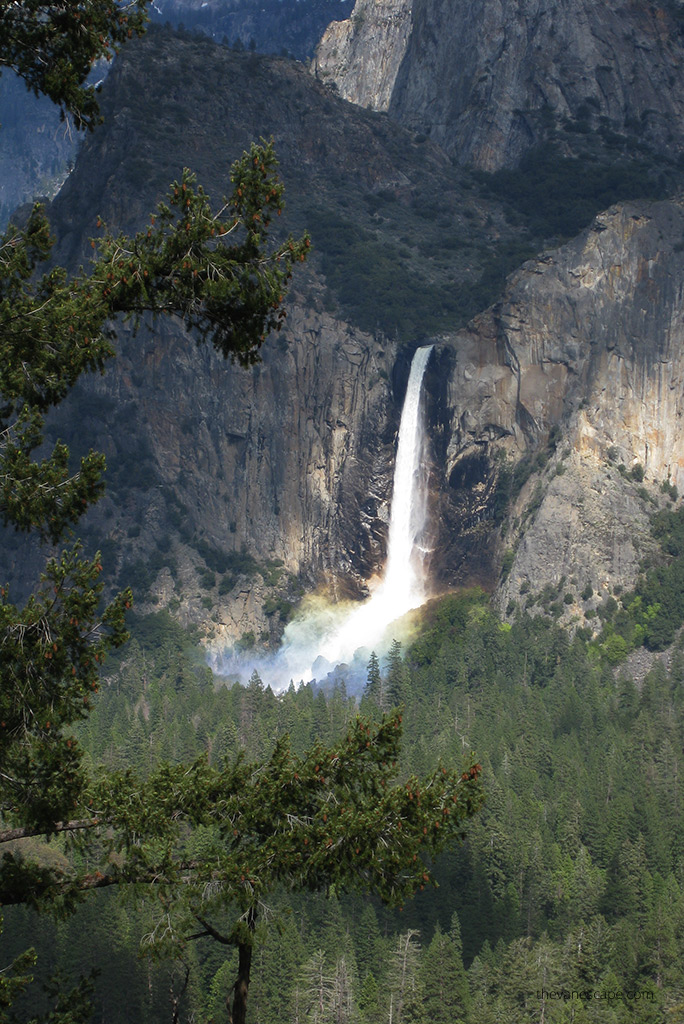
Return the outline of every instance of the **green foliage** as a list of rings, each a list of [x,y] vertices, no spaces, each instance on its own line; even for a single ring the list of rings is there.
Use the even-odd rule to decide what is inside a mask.
[[[214,768],[204,760],[175,768],[163,765],[142,784],[129,772],[109,773],[93,789],[93,800],[100,819],[116,829],[111,842],[119,857],[107,868],[105,877],[180,885],[179,896],[199,899],[207,881],[219,874],[224,885],[212,903],[203,902],[203,914],[236,901],[244,914],[281,883],[294,890],[318,889],[327,884],[375,891],[385,900],[398,903],[431,877],[429,863],[434,854],[459,837],[463,823],[480,805],[479,766],[439,768],[423,780],[413,777],[398,786],[396,782],[401,719],[397,713],[376,726],[359,719],[351,723],[346,737],[331,748],[317,743],[301,757],[293,752],[287,738],[278,741],[270,757],[261,765],[239,757]],[[188,825],[195,829],[211,826],[201,858],[193,867],[190,885],[184,846]],[[242,927],[237,919],[232,935],[239,938]]]
[[[15,958],[0,974],[0,1019],[7,1020],[6,1012],[26,990],[33,980],[32,972],[36,961],[36,955],[34,949],[29,949]],[[0,920],[0,934],[2,929]]]
[[[292,618],[295,610],[294,605],[287,599],[280,597],[269,597],[264,601],[263,608],[264,612],[268,617],[277,613],[280,621],[286,623]]]
[[[83,372],[102,369],[113,352],[105,324],[116,312],[138,317],[143,311],[177,312],[224,353],[245,362],[254,361],[265,331],[281,322],[280,305],[293,260],[305,257],[307,242],[288,241],[265,260],[263,246],[271,211],[279,208],[282,190],[273,175],[275,159],[271,147],[254,147],[233,167],[233,198],[216,218],[211,215],[206,197],[189,175],[172,188],[169,205],[159,209],[159,226],[131,240],[104,236],[91,272],[69,280],[59,267],[39,276],[39,264],[47,259],[52,243],[43,213],[37,206],[22,231],[10,226],[0,242],[0,430],[0,513],[3,523],[55,544],[102,493],[103,456],[90,452],[72,472],[67,445],[59,441],[45,454],[43,444],[44,415],[64,398]],[[0,809],[5,839],[17,835],[61,831],[79,814],[91,820],[82,751],[72,734],[72,726],[88,714],[106,654],[125,640],[124,613],[133,600],[129,589],[103,607],[100,553],[88,561],[77,544],[48,560],[38,585],[24,606],[12,604],[6,587],[0,588],[0,633],[4,655],[0,667]],[[5,854],[0,873],[4,901],[50,902],[63,891],[58,876]],[[140,589],[148,589],[154,565],[140,565]]]
[[[98,257],[91,275],[90,302],[109,307],[107,315],[122,313],[127,317],[175,309],[203,340],[209,340],[220,353],[245,365],[256,362],[258,346],[270,330],[279,330],[286,313],[281,304],[295,261],[304,261],[310,244],[306,235],[297,242],[291,237],[268,254],[264,252],[272,216],[282,211],[283,187],[274,173],[277,163],[272,145],[253,146],[231,168],[232,195],[215,215],[201,186],[195,187],[195,176],[185,169],[181,182],[173,182],[166,203],[161,203],[147,230],[141,231],[132,239],[107,234],[97,242]]]
[[[423,276],[407,275],[402,288],[397,290],[398,253],[391,250],[386,243],[377,240],[374,234],[328,210],[317,210],[310,218],[312,235],[323,255],[323,271],[342,308],[350,312],[361,326],[372,331],[380,328],[388,334],[415,335],[416,331],[422,336],[434,329],[443,321],[425,308],[425,293],[432,290]]]
[[[213,546],[203,538],[199,538],[192,543],[195,548],[204,560],[209,569],[222,577],[219,587],[219,593],[228,593],[242,575],[252,577],[260,573],[267,582],[275,578],[278,566],[282,564],[273,561],[262,565],[251,555],[243,550],[239,552],[229,552],[221,551]],[[206,571],[201,574],[206,577]]]
[[[443,197],[439,196],[430,204],[424,203],[413,210],[416,237],[421,238],[416,252],[399,243],[395,231],[405,233],[405,215],[401,206],[380,230],[369,230],[360,223],[361,218],[340,214],[339,208],[315,206],[305,212],[330,293],[344,313],[369,332],[377,331],[409,341],[464,324],[497,296],[509,272],[534,253],[534,248],[518,239],[499,242],[491,253],[486,247],[476,252],[469,233],[459,223],[450,223],[443,207]],[[477,279],[465,287],[459,286],[449,268],[452,253],[462,247],[471,250],[471,261],[482,269]],[[388,198],[374,194],[366,197],[366,203],[387,213]],[[442,253],[445,266],[436,265],[434,261]],[[428,214],[434,225],[425,222]]]
[[[276,892],[264,900],[275,914],[267,927],[256,925],[249,1010],[266,1024],[303,1018],[306,966],[320,949],[320,971],[331,999],[345,960],[354,1012],[378,1023],[389,1018],[389,994],[402,991],[396,968],[409,933],[413,991],[406,1006],[422,1022],[440,1018],[436,1000],[462,992],[451,1019],[477,1024],[485,1020],[515,1020],[520,1006],[532,1004],[543,984],[592,991],[657,992],[654,1003],[625,999],[620,1005],[624,1022],[643,1024],[651,1010],[665,1020],[680,994],[684,903],[680,886],[682,734],[682,653],[674,651],[672,673],[653,671],[638,690],[624,675],[617,679],[586,637],[571,638],[548,619],[519,615],[505,631],[482,593],[470,591],[428,604],[421,633],[400,660],[405,681],[402,743],[397,752],[397,781],[431,772],[437,756],[454,765],[472,745],[484,752],[482,780],[487,802],[468,826],[466,840],[457,855],[448,850],[429,868],[440,889],[418,879],[418,895],[398,914],[367,898]],[[170,802],[181,768],[163,776],[159,760],[187,762],[204,752],[216,777],[242,757],[269,775],[274,743],[288,733],[301,765],[318,734],[327,748],[339,750],[354,731],[355,706],[339,691],[326,698],[305,687],[275,695],[262,685],[216,687],[179,626],[160,615],[132,623],[134,635],[147,637],[142,651],[134,642],[115,657],[92,714],[79,725],[79,737],[90,758],[118,765],[121,774],[137,759]],[[220,944],[195,941],[183,950],[196,981],[190,1004],[198,1017],[207,1005],[223,1006],[237,969]],[[178,855],[212,857],[216,840],[210,824],[184,830]],[[130,974],[146,989],[148,974],[134,965],[142,923],[127,932],[117,924],[118,945],[128,950]],[[462,954],[445,977],[435,952],[449,935],[444,955],[453,956],[454,911],[461,922]],[[153,899],[145,912],[144,934],[160,934],[170,921]],[[224,911],[212,903],[206,922],[228,936],[238,910]],[[168,982],[159,987],[144,1019],[162,1023]],[[323,827],[320,804],[311,821],[292,824],[301,843]],[[183,900],[175,898],[171,920],[176,938],[182,938]],[[312,799],[329,786],[298,771]],[[248,832],[231,838],[252,868]],[[546,1004],[545,1018],[563,1024],[562,1002]],[[113,996],[106,1019],[125,1024],[125,1008],[115,1017]],[[574,1002],[577,1018],[593,1004]],[[467,968],[468,993],[462,994],[463,968]],[[258,768],[248,786],[250,794],[260,777]],[[284,783],[283,798],[299,793]]]
[[[678,498],[678,491],[677,487],[668,480],[661,483],[661,492],[668,495],[674,503]]]
[[[134,35],[140,35],[144,29],[147,0],[127,0],[118,4],[108,0],[91,0],[77,4],[58,4],[33,0],[22,0],[16,3],[4,4],[0,10],[0,66],[12,68],[35,95],[44,94],[61,107],[63,117],[69,112],[76,127],[92,129],[100,120],[94,87],[85,84],[94,64],[100,59],[111,60],[119,45]]]
[[[179,314],[198,337],[245,366],[255,361],[267,331],[279,328],[285,315],[281,302],[295,262],[305,260],[310,241],[289,239],[269,251],[268,234],[272,216],[281,211],[282,196],[272,145],[254,146],[231,169],[232,193],[216,215],[189,171],[171,187],[167,203],[161,203],[147,230],[131,238],[106,234],[92,244],[95,254],[91,267],[70,279],[61,267],[48,268],[53,241],[42,209],[36,205],[22,229],[10,225],[0,241],[0,517],[5,525],[56,545],[102,493],[103,456],[91,452],[73,469],[67,445],[58,439],[51,450],[44,443],[44,416],[64,399],[85,371],[102,371],[113,354],[109,323],[119,315],[137,320],[145,314]],[[104,606],[99,552],[88,561],[77,543],[48,559],[38,584],[22,607],[11,603],[6,586],[0,589],[0,789],[1,841],[97,827],[83,752],[73,735],[73,727],[88,714],[106,654],[125,640],[124,613],[132,602],[129,589]],[[78,127],[92,127],[98,117],[93,89],[83,87],[92,62],[141,29],[143,3],[117,4],[95,0],[74,6],[27,2],[5,5],[0,14],[0,65],[14,67],[34,91],[46,93],[74,117]],[[0,864],[1,902],[70,909],[80,891],[107,883],[79,871],[77,858],[66,868],[5,853]],[[76,992],[59,994],[49,1020],[75,1023],[83,1018],[84,1004]],[[3,977],[2,996],[8,1003],[26,979]],[[184,686],[183,672],[176,666],[175,685]],[[140,571],[154,573],[154,559]]]
[[[621,650],[624,656],[635,647],[643,645],[653,651],[661,651],[673,643],[677,632],[684,622],[684,511],[680,508],[675,510],[664,509],[654,515],[652,522],[652,531],[661,548],[663,557],[661,563],[647,569],[639,578],[634,590],[620,595],[620,607],[614,597],[610,597],[597,611],[605,626],[601,638],[601,649],[614,664]],[[615,640],[615,634],[620,636],[622,643]]]
[[[99,552],[92,561],[81,558],[79,545],[48,561],[39,587],[22,609],[9,602],[5,588],[0,588],[0,632],[4,654],[0,671],[0,762],[3,766],[0,806],[3,820],[50,831],[57,821],[70,817],[81,802],[83,783],[81,752],[66,727],[88,714],[92,695],[98,688],[100,667],[108,650],[121,644],[125,638],[124,613],[131,601],[130,590],[122,593],[106,608],[100,608],[101,590]]]
[[[479,179],[489,192],[499,198],[524,219],[527,229],[533,236],[543,239],[566,239],[575,235],[586,226],[596,214],[618,200],[659,197],[662,193],[662,187],[652,173],[654,169],[647,160],[632,158],[609,162],[562,155],[557,143],[546,142],[528,151],[516,169],[502,169],[489,175],[481,174]]]

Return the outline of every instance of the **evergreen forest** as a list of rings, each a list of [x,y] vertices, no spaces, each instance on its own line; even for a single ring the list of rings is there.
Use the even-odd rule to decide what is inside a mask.
[[[419,635],[405,651],[396,641],[384,662],[372,657],[360,711],[377,717],[395,701],[404,706],[401,774],[428,771],[438,759],[454,762],[474,748],[482,764],[486,805],[467,826],[463,847],[442,855],[434,869],[438,887],[428,886],[400,910],[330,891],[311,897],[275,894],[257,934],[249,1013],[260,1024],[311,1022],[487,1024],[502,1021],[670,1022],[684,1013],[684,879],[682,875],[681,771],[684,689],[684,650],[677,644],[667,662],[658,658],[640,682],[613,667],[597,646],[560,628],[551,618],[520,612],[511,626],[501,622],[479,590],[434,601],[425,610]],[[262,759],[286,731],[298,750],[339,737],[359,708],[340,683],[331,694],[306,686],[276,695],[254,674],[246,687],[212,678],[191,637],[163,612],[135,621],[133,641],[108,661],[102,693],[78,735],[90,759],[114,769],[128,764],[144,775],[160,761],[186,761],[205,751],[212,762],[237,751]],[[39,963],[47,975],[57,968],[76,976],[98,963],[93,1018],[111,1023],[223,1020],[225,992],[236,972],[232,950],[205,938],[189,944],[173,963],[154,957],[155,914],[133,886],[129,893],[91,893],[72,917],[52,921],[23,908],[7,908],[5,924],[16,954],[39,937]],[[42,856],[60,859],[60,842],[53,839]]]
[[[326,190],[295,190],[285,231],[306,220],[296,238],[276,228],[284,194],[273,143],[253,144],[230,169],[231,194],[217,213],[192,172],[183,170],[142,231],[114,233],[98,219],[91,271],[68,272],[40,204],[0,237],[0,527],[36,542],[37,563],[15,559],[29,596],[0,585],[0,1024],[541,1024],[680,1024],[684,1019],[684,831],[681,791],[684,753],[684,511],[671,478],[634,496],[652,515],[652,541],[632,588],[583,589],[583,617],[563,626],[583,587],[577,578],[523,591],[502,616],[485,590],[463,586],[427,603],[415,615],[410,639],[395,639],[387,655],[370,654],[360,697],[338,665],[334,683],[272,690],[254,670],[247,684],[209,670],[201,632],[174,619],[182,603],[152,595],[153,574],[175,566],[169,531],[182,529],[206,567],[196,572],[204,613],[248,576],[266,584],[262,610],[273,622],[259,642],[276,643],[305,589],[273,551],[221,550],[189,525],[171,487],[161,492],[157,548],[100,577],[126,543],[123,531],[101,538],[82,518],[104,495],[105,454],[75,455],[80,438],[50,441],[51,417],[86,372],[101,371],[115,356],[113,322],[176,315],[198,342],[252,371],[268,334],[284,327],[290,278],[309,255],[326,284],[304,283],[327,317],[337,313],[396,345],[468,320],[500,294],[506,274],[544,246],[572,236],[618,196],[664,196],[680,183],[683,163],[632,146],[639,124],[616,136],[586,105],[582,115],[547,133],[517,167],[451,179],[453,165],[416,133],[410,146],[424,184],[404,199],[394,184],[363,195],[340,172]],[[46,96],[85,131],[99,125],[98,91],[88,83],[91,68],[145,31],[147,0],[40,5],[27,1],[0,6],[0,69],[14,69],[36,95]],[[510,466],[499,465],[489,520],[498,530],[527,482],[555,459],[557,436]],[[245,46],[237,25],[231,66],[252,77],[254,104],[266,108],[275,62],[259,62],[253,36]],[[107,486],[115,497],[150,484],[152,460],[134,437],[126,467],[113,460]],[[404,150],[383,117],[368,113],[357,130]],[[107,412],[107,398],[85,394],[71,431]],[[293,64],[291,101],[293,121],[313,119]],[[183,30],[178,38],[203,68],[214,45]],[[136,188],[152,178],[143,151],[127,164]],[[470,289],[454,287],[450,262],[457,252],[473,283]],[[337,97],[316,87],[319,116],[337,117]],[[310,31],[282,38],[284,52],[308,52]],[[172,33],[158,27],[149,42],[159,64]],[[425,277],[416,272],[440,245],[446,254]],[[645,482],[644,468],[615,466],[633,485]],[[178,67],[170,61],[158,88],[171,93]],[[565,146],[570,135],[589,138],[578,159]],[[532,517],[543,499],[540,481],[524,514]],[[609,175],[598,157],[604,147],[617,152]],[[167,153],[161,121],[149,149]],[[142,534],[142,511],[125,533],[129,542]],[[515,550],[502,555],[501,580],[513,569]],[[316,19],[326,20],[331,0],[315,0]],[[244,632],[235,648],[255,648],[255,632]],[[293,2],[266,7],[292,15]]]

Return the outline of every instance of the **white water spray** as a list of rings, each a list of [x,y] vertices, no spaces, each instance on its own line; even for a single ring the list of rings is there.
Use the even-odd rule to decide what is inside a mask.
[[[400,424],[394,479],[388,542],[388,558],[381,592],[387,596],[389,611],[393,601],[407,611],[422,604],[425,598],[422,554],[415,550],[425,526],[427,506],[427,474],[423,471],[424,437],[423,420],[421,416],[421,402],[422,382],[432,348],[428,346],[417,350],[412,362]]]
[[[420,401],[423,377],[433,346],[417,349],[413,358],[400,423],[388,539],[388,556],[383,579],[369,600],[358,606],[332,635],[328,636],[320,646],[320,655],[333,665],[350,659],[358,648],[371,647],[381,639],[390,624],[425,601],[425,585],[423,575],[422,554],[415,548],[425,525],[426,505],[426,474],[421,471],[424,442],[424,435]]]
[[[381,644],[390,624],[424,602],[426,595],[423,567],[424,553],[419,544],[425,525],[427,502],[427,475],[423,468],[424,435],[421,401],[422,382],[433,346],[417,349],[413,358],[400,423],[388,538],[388,555],[384,576],[368,600],[356,606],[340,620],[333,610],[327,623],[314,615],[314,621],[294,622],[285,632],[282,654],[290,666],[298,654],[305,671],[290,678],[309,680],[344,662],[351,662],[356,651],[363,650],[367,658],[369,650]],[[301,628],[308,626],[319,632],[313,645],[305,643],[306,651],[299,649]]]
[[[278,690],[294,682],[322,678],[339,664],[352,662],[356,651],[361,653],[364,667],[371,649],[382,648],[390,624],[424,603],[427,597],[423,566],[425,550],[421,542],[426,520],[427,502],[427,475],[424,465],[424,435],[421,401],[422,382],[433,345],[417,349],[412,361],[400,423],[390,514],[387,560],[383,577],[367,600],[343,611],[334,606],[313,612],[288,624],[281,648],[272,659],[256,658],[240,666],[249,671],[255,667],[263,680]],[[224,671],[231,671],[230,666],[224,663]]]

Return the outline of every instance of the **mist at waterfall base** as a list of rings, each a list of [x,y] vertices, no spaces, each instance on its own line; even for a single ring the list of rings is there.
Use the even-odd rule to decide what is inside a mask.
[[[306,598],[297,617],[287,625],[279,650],[271,655],[223,653],[212,658],[214,672],[246,682],[255,670],[263,682],[278,693],[293,684],[313,682],[326,688],[344,680],[348,694],[359,694],[366,683],[368,661],[373,650],[381,658],[389,649],[393,639],[405,642],[411,630],[411,611],[422,605],[427,598],[424,565],[428,552],[424,543],[427,509],[427,474],[424,457],[424,432],[421,402],[422,381],[432,349],[428,346],[417,349],[413,358],[400,422],[390,515],[387,560],[382,578],[369,584],[370,595],[365,601],[332,604],[314,596]]]

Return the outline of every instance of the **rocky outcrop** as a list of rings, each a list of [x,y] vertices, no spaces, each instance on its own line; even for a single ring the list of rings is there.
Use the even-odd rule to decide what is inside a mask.
[[[288,594],[288,579],[311,588],[326,586],[334,596],[358,596],[383,558],[392,468],[395,412],[387,372],[395,352],[380,348],[374,339],[326,315],[291,306],[288,329],[263,350],[263,361],[249,370],[228,364],[209,349],[200,349],[177,325],[167,324],[135,336],[122,328],[117,359],[103,379],[90,382],[77,400],[78,434],[96,437],[106,453],[112,479],[95,524],[109,537],[109,566],[135,582],[139,565],[154,567],[144,580],[163,605],[175,605],[186,621],[213,616],[215,632],[238,638],[246,631],[269,631],[268,597],[274,606]],[[57,428],[75,444],[73,407],[63,409]]]
[[[413,0],[402,7],[403,25],[378,10],[378,16],[366,16],[366,0],[359,0],[347,25],[328,29],[317,53],[316,68],[337,84],[343,97],[385,111],[402,123],[431,137],[459,161],[489,171],[516,163],[528,148],[544,137],[549,125],[594,115],[595,126],[620,131],[626,127],[658,152],[677,157],[684,145],[684,46],[680,19],[670,3],[636,3],[631,0],[572,0],[571,4],[552,0],[485,0],[478,4],[455,3],[450,0]],[[396,54],[405,48],[401,65],[394,59],[378,61],[378,54]],[[364,86],[357,85],[356,69],[361,69]]]
[[[357,0],[352,16],[345,21],[334,21],[328,26],[318,47],[312,65],[315,75],[325,81],[334,82],[341,95],[346,99],[361,106],[380,111],[388,111],[395,82],[405,55],[411,29],[411,16],[412,0]]]
[[[684,288],[684,202],[674,201],[654,204],[624,204],[599,216],[590,230],[565,247],[523,267],[511,280],[503,301],[449,341],[439,354],[448,377],[443,396],[443,480],[440,501],[453,521],[454,509],[462,509],[463,530],[449,529],[450,545],[465,554],[475,539],[489,536],[489,554],[507,493],[513,499],[506,518],[507,532],[500,545],[516,553],[509,577],[502,589],[504,605],[527,589],[573,577],[597,592],[632,581],[648,534],[648,506],[637,484],[684,486],[684,318],[681,311]],[[437,575],[446,581],[459,579],[458,561],[442,559]],[[519,466],[516,486],[512,468],[523,456],[529,461],[525,473]]]
[[[511,509],[511,528],[505,542],[514,556],[510,572],[499,586],[497,596],[503,614],[516,602],[534,609],[546,589],[546,607],[556,600],[559,617],[581,623],[591,619],[596,608],[611,595],[633,587],[642,559],[656,549],[650,530],[653,496],[644,497],[644,488],[619,472],[615,463],[584,455],[576,448],[564,448],[552,460],[545,472],[531,480]]]

